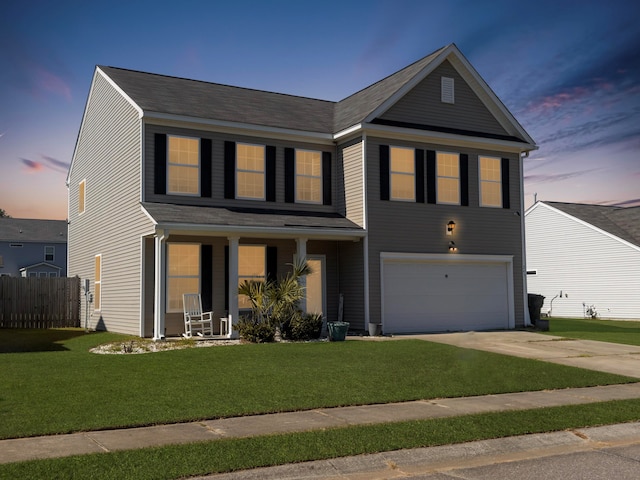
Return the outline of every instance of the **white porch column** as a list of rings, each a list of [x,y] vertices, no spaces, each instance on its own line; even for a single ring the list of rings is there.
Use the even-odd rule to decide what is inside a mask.
[[[228,303],[229,307],[228,314],[230,321],[227,336],[229,338],[236,338],[238,335],[234,328],[237,323],[239,318],[238,299],[238,281],[239,271],[238,273],[239,256],[238,252],[239,246],[239,237],[228,237],[229,245],[229,286],[228,290],[229,294]]]
[[[166,238],[164,229],[157,229],[155,237],[155,270],[154,293],[154,320],[153,341],[163,340],[165,337],[165,313],[166,277],[165,273],[166,269]]]
[[[300,261],[306,261],[307,253],[306,245],[308,238],[301,237],[296,239],[297,251],[295,260]],[[307,308],[306,278],[306,276],[304,276],[299,279],[299,284],[305,289],[305,293],[299,304],[300,308],[303,312],[306,312]]]

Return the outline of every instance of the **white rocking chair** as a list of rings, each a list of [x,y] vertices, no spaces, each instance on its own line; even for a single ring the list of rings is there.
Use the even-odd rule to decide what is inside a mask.
[[[186,338],[191,338],[194,334],[202,337],[207,336],[213,336],[213,312],[202,312],[202,303],[200,294],[183,294],[184,317],[185,327],[185,333],[182,335]]]

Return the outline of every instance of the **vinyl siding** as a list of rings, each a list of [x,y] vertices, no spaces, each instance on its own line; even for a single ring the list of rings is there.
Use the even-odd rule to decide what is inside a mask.
[[[260,208],[274,209],[281,208],[287,210],[317,212],[337,212],[336,201],[337,196],[336,185],[336,153],[334,145],[323,145],[304,143],[285,142],[264,137],[254,137],[225,134],[201,130],[168,127],[150,124],[145,126],[145,201],[182,204],[181,205]],[[207,138],[212,140],[212,197],[201,197],[155,194],[154,190],[155,168],[154,162],[155,150],[154,138],[156,133],[165,134],[172,134],[198,138]],[[276,147],[276,201],[272,202],[256,200],[224,199],[224,141],[239,142]],[[285,147],[330,152],[332,157],[332,205],[289,203],[285,203],[285,185],[284,152]]]
[[[140,122],[137,111],[96,71],[76,148],[69,180],[69,275],[91,279],[91,292],[95,291],[94,278],[94,255],[102,254],[102,278],[101,311],[97,312],[90,307],[89,327],[140,335],[141,308],[141,236],[152,232],[151,222],[140,210]],[[78,184],[86,178],[86,207],[84,214],[78,214]],[[82,318],[85,319],[84,302],[82,302]]]
[[[343,294],[343,320],[349,322],[351,330],[362,330],[366,329],[364,312],[365,308],[365,303],[364,294],[365,288],[363,240],[356,242],[339,242],[338,247],[340,282],[340,289],[339,294]]]
[[[527,275],[528,292],[546,296],[542,311],[546,313],[550,308],[552,298],[562,292],[569,296],[553,300],[553,316],[582,318],[585,306],[594,305],[602,318],[640,319],[640,248],[634,247],[543,204],[538,204],[526,214],[527,270],[537,270],[537,275]]]
[[[343,175],[344,181],[344,215],[359,226],[364,227],[364,190],[363,167],[363,142],[360,140],[352,145],[341,147]]]
[[[385,120],[396,121],[473,131],[491,134],[506,135],[508,134],[449,61],[445,61],[380,117]],[[441,77],[454,78],[455,104],[450,104],[441,102]]]
[[[516,327],[524,326],[524,308],[523,295],[521,217],[515,214],[520,204],[519,179],[521,174],[517,155],[493,151],[479,151],[439,145],[402,142],[392,142],[393,145],[416,148],[464,153],[469,154],[469,206],[449,205],[380,200],[379,155],[379,144],[389,145],[389,141],[369,137],[367,148],[368,222],[370,298],[370,321],[376,323],[381,321],[380,314],[380,252],[432,253],[448,254],[448,243],[453,239],[458,249],[457,255],[513,255],[515,322]],[[478,155],[489,155],[510,158],[510,191],[511,209],[479,207]],[[451,219],[457,224],[453,236],[446,236],[446,225]]]

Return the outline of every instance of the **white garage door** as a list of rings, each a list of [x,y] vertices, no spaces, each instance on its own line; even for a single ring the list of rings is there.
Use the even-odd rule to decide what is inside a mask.
[[[414,256],[397,254],[389,258],[382,257],[383,333],[406,333],[480,330],[513,328],[513,291],[510,280],[511,270],[511,257],[477,256],[467,259],[462,256],[418,255]]]

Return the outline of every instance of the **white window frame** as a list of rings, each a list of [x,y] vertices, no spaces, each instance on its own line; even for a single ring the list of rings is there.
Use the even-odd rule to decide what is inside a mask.
[[[254,144],[242,142],[236,142],[236,157],[235,180],[236,184],[235,186],[236,198],[246,200],[266,201],[266,145]],[[263,154],[263,168],[261,172],[257,170],[252,170],[240,169],[238,165],[239,146],[257,147],[262,148]],[[248,173],[252,173],[254,174],[261,173],[263,185],[262,191],[263,193],[262,197],[246,196],[239,195],[239,172]]]
[[[492,156],[482,155],[478,155],[478,176],[480,184],[479,188],[480,194],[479,203],[481,207],[494,208],[503,208],[502,193],[502,169],[501,158]],[[482,179],[482,159],[498,160],[499,176],[498,180]],[[483,201],[483,188],[485,184],[498,184],[499,188],[499,204],[485,204]]]
[[[317,150],[299,149],[295,149],[294,169],[295,171],[294,175],[295,181],[295,203],[312,204],[323,204],[323,170],[322,172],[323,165],[322,152]],[[318,154],[319,158],[319,168],[320,172],[318,176],[313,175],[298,173],[298,152],[302,152]],[[319,180],[319,185],[318,200],[305,200],[299,198],[298,179],[300,178],[307,178]]]
[[[175,278],[191,278],[189,279],[197,278],[198,282],[198,292],[182,292],[185,293],[200,293],[200,289],[202,274],[202,269],[201,244],[197,243],[177,242],[167,242],[166,259],[167,266],[166,269],[166,313],[183,312],[183,307],[170,308],[170,302],[171,298],[170,291],[170,279]],[[198,275],[171,275],[170,271],[170,267],[171,258],[170,253],[171,245],[192,246],[197,247],[198,255]],[[182,296],[180,296],[180,302],[182,306]]]
[[[200,147],[201,138],[196,137],[177,135],[169,134],[171,135],[167,135],[166,156],[167,161],[166,184],[166,190],[167,194],[172,195],[189,196],[196,197],[200,196],[201,188],[201,184],[200,180],[201,174],[201,145]],[[197,149],[198,160],[197,165],[179,163],[171,161],[170,146],[172,138],[181,139],[195,140],[198,146]],[[170,166],[185,168],[196,169],[197,171],[197,192],[171,191],[170,188]]]
[[[416,202],[416,197],[415,180],[416,176],[415,163],[415,149],[409,147],[391,146],[389,148],[389,198],[394,201],[411,202]],[[412,198],[396,197],[393,194],[393,180],[394,176],[409,176],[412,178],[413,192]],[[393,171],[393,150],[406,150],[411,152],[411,156],[413,169],[413,173],[409,173],[400,171]]]
[[[79,182],[78,187],[78,214],[81,215],[86,211],[86,178]]]
[[[242,244],[238,246],[238,286],[246,280],[266,281],[268,273],[267,270],[267,246],[264,244]],[[242,249],[247,247],[262,248],[263,252],[264,270],[264,276],[246,275],[242,275],[240,269],[240,259],[242,255]],[[241,306],[242,300],[243,295],[238,295],[238,307],[243,310],[246,310],[250,308],[250,306]]]
[[[94,311],[102,311],[103,286],[103,282],[102,278],[103,274],[103,261],[102,254],[97,254],[94,258],[94,290],[93,301]],[[100,259],[99,262],[100,269],[99,270],[99,276],[97,271],[95,263],[98,258]]]
[[[46,262],[51,263],[55,261],[55,246],[44,246],[44,262]],[[47,257],[49,248],[50,249],[50,253],[51,259],[50,261]]]
[[[436,151],[436,198],[437,204],[456,205],[461,205],[461,192],[460,169],[460,153],[458,152]],[[456,202],[441,201],[440,197],[439,180],[440,178],[447,179],[456,179],[458,186],[458,197]],[[449,155],[453,155],[457,156],[458,160],[458,176],[454,177],[440,174],[439,169],[438,157],[440,154]]]

